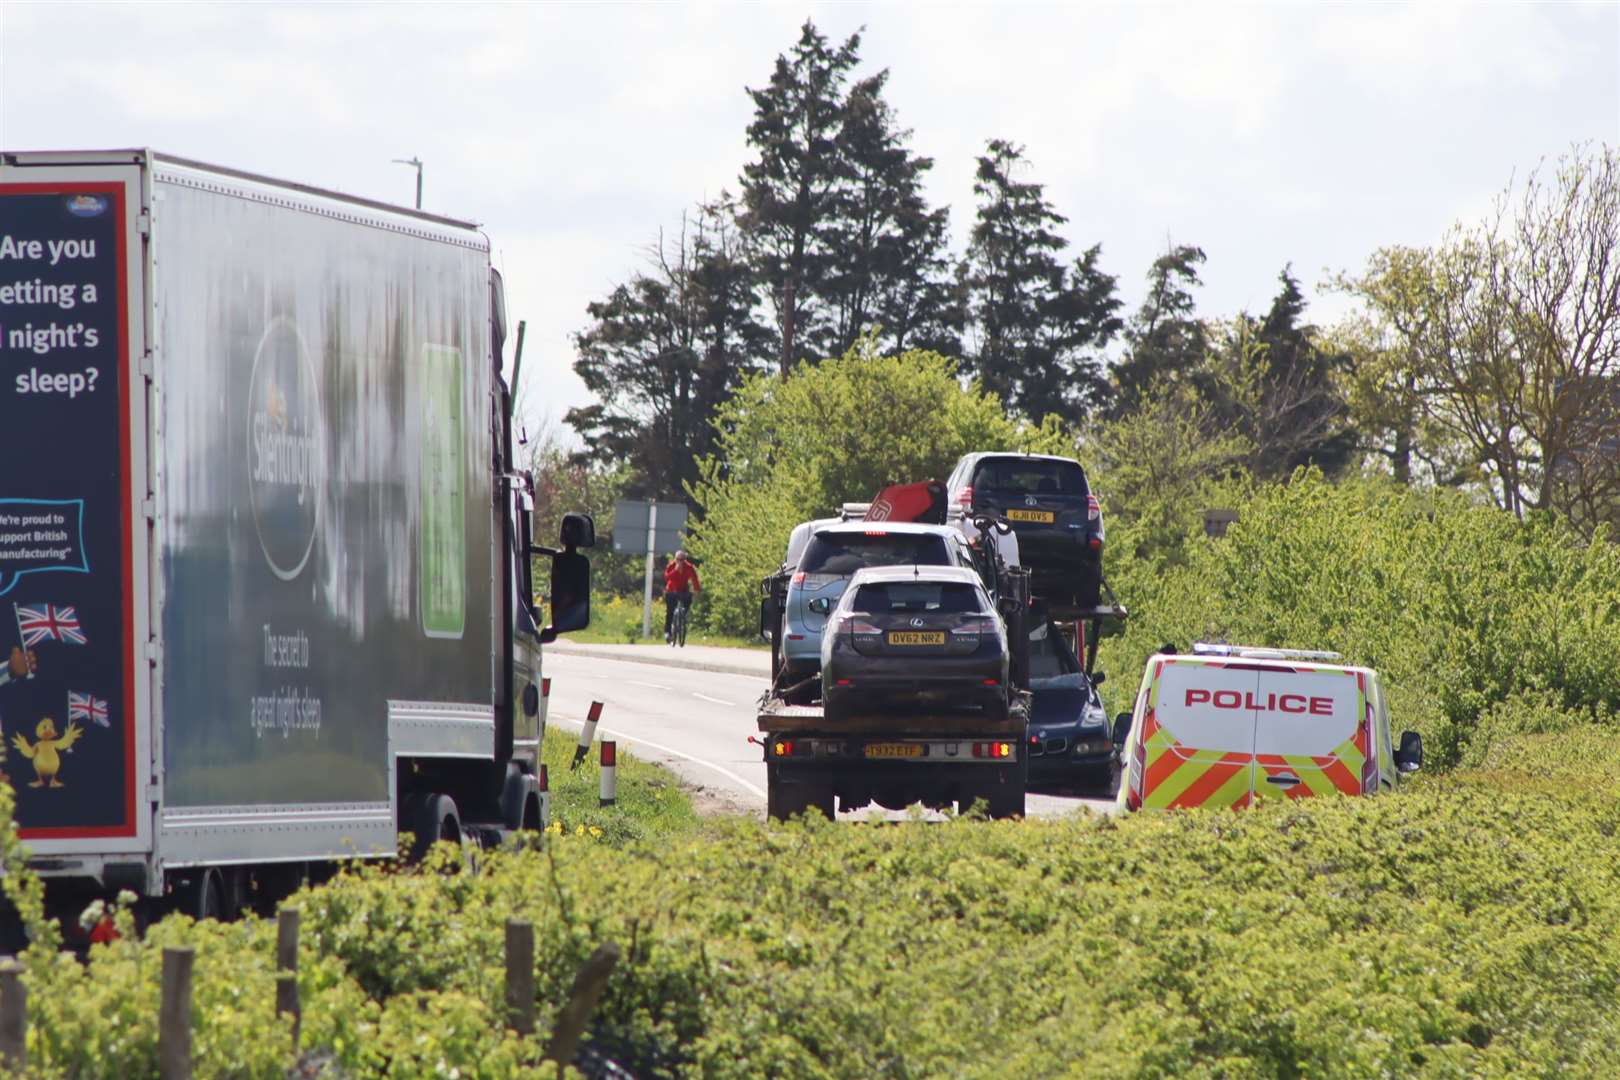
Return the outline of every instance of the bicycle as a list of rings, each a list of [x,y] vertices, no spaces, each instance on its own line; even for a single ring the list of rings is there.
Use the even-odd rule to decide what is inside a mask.
[[[671,644],[682,648],[686,644],[689,616],[690,600],[677,602],[673,615],[671,630]]]

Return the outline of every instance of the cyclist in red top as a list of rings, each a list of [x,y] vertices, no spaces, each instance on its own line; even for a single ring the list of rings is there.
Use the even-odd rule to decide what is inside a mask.
[[[679,550],[664,570],[664,597],[666,604],[665,641],[671,643],[674,611],[677,604],[689,609],[693,593],[701,590],[698,573],[684,550]]]

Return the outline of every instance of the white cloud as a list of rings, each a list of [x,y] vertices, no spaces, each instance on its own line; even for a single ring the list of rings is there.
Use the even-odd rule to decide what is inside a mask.
[[[1078,248],[1102,241],[1105,263],[1134,307],[1148,263],[1171,241],[1201,244],[1209,253],[1201,304],[1211,315],[1266,305],[1285,262],[1311,287],[1324,267],[1355,268],[1380,243],[1431,243],[1452,220],[1475,217],[1510,177],[1580,137],[1620,140],[1620,5],[1363,5],[1094,3],[1069,5],[824,4],[810,8],[819,28],[837,41],[864,25],[864,71],[890,68],[889,95],[918,152],[936,158],[929,194],[950,206],[959,243],[972,223],[974,158],[992,135],[1020,141]],[[736,186],[751,107],[743,88],[765,83],[776,54],[793,46],[805,9],[780,5],[178,4],[38,4],[8,0],[0,17],[0,143],[9,148],[144,145],[376,197],[409,201],[415,178],[389,159],[418,155],[425,161],[427,207],[483,221],[506,269],[513,317],[529,319],[529,370],[538,406],[557,416],[586,397],[570,370],[569,334],[583,326],[585,305],[638,268],[641,247],[697,200]],[[1314,318],[1331,317],[1336,300],[1313,307]]]

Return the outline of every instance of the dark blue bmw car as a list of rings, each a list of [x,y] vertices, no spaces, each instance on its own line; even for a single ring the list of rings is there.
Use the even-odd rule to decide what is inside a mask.
[[[1113,784],[1116,753],[1103,703],[1092,681],[1088,679],[1063,634],[1055,624],[1045,620],[1030,631],[1030,683],[1032,702],[1028,732],[1029,786],[1082,787],[1108,792]]]

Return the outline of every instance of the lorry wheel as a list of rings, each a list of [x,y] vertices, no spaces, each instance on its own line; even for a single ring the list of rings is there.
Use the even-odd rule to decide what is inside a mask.
[[[988,806],[989,816],[993,819],[1003,819],[1025,816],[1026,787],[1023,781],[993,784],[984,793]]]
[[[447,795],[429,793],[413,798],[409,820],[414,837],[411,855],[411,861],[420,861],[437,841],[460,843],[462,838],[458,809],[453,799]]]
[[[198,921],[223,921],[227,916],[225,890],[224,883],[218,870],[210,869],[205,871],[191,883],[192,901],[192,913]]]

